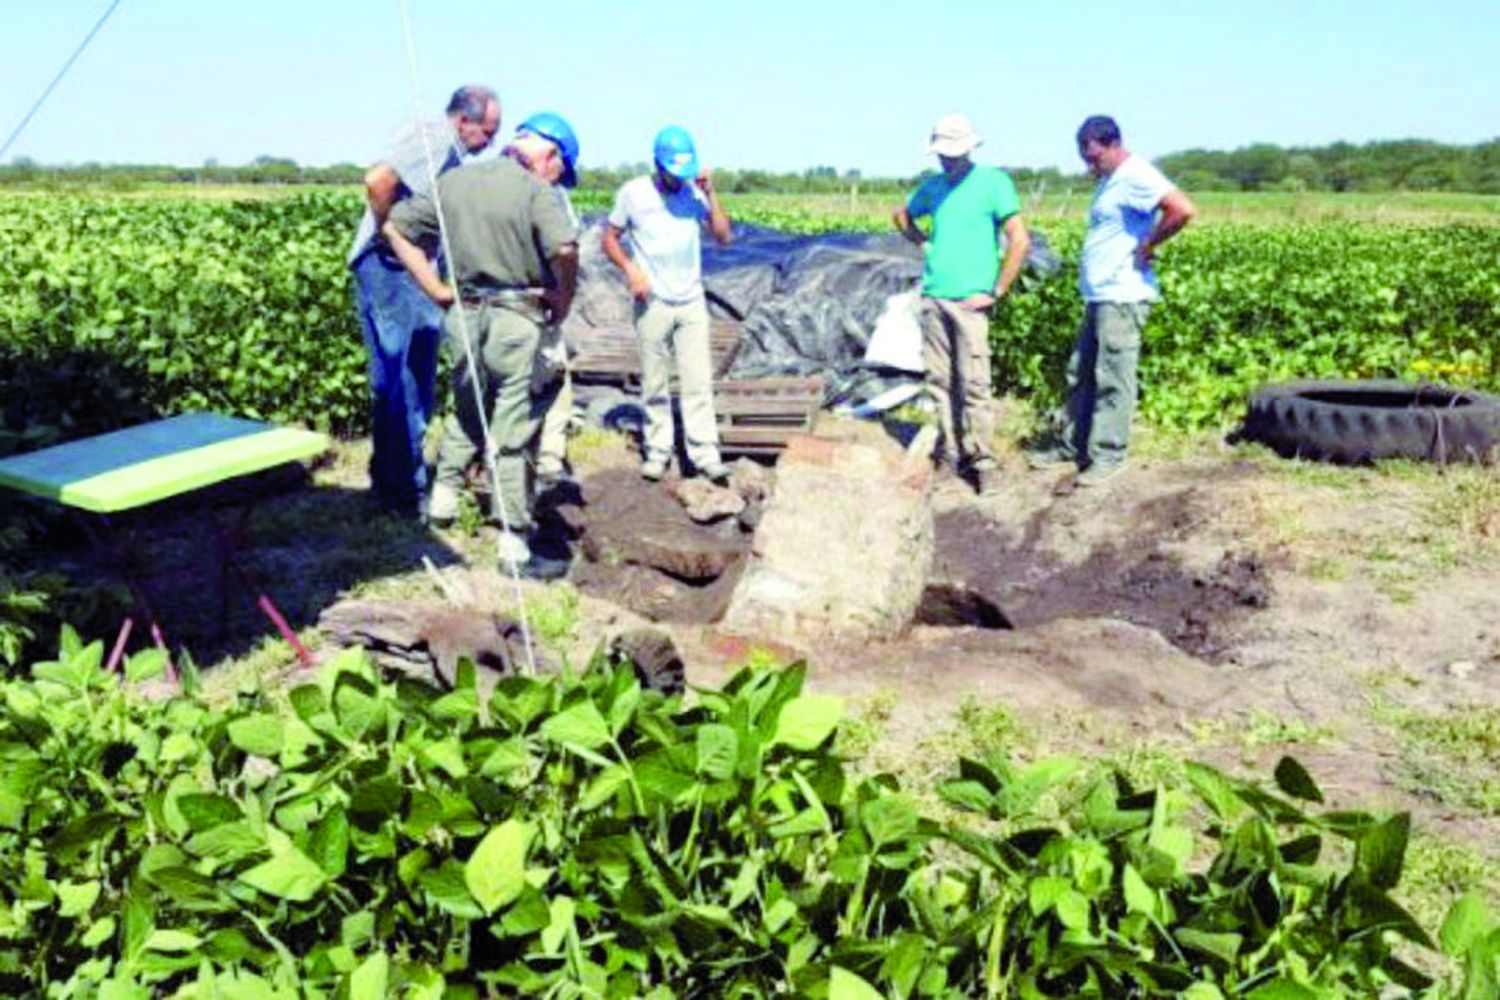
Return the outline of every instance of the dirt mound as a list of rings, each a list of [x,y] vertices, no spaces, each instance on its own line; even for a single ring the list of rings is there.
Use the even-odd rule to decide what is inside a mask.
[[[555,491],[539,499],[538,518],[545,534],[576,543],[580,555],[569,577],[582,592],[621,605],[653,621],[688,623],[712,622],[721,617],[740,574],[751,539],[733,518],[713,524],[694,524],[672,493],[673,482],[646,482],[633,466],[606,467],[586,477],[575,491]]]
[[[1176,647],[1193,656],[1216,661],[1229,654],[1233,629],[1252,611],[1266,607],[1271,601],[1269,566],[1255,553],[1225,552],[1216,566],[1205,570],[1189,566],[1163,546],[1195,527],[1205,516],[1196,493],[1189,489],[1144,503],[1127,519],[1131,532],[1116,542],[1095,545],[1081,561],[1066,561],[1040,543],[1054,516],[1052,507],[1036,511],[1019,539],[978,510],[960,507],[937,517],[934,578],[964,587],[996,605],[1015,629],[1026,629],[1061,618],[1114,618],[1157,630]]]

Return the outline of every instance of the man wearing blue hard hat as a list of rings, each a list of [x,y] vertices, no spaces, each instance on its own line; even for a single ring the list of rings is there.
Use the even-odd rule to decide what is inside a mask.
[[[643,401],[646,413],[642,475],[653,482],[664,477],[675,449],[669,384],[675,359],[687,458],[697,473],[717,482],[727,481],[728,473],[720,454],[713,399],[709,320],[701,273],[701,231],[705,226],[721,246],[731,241],[731,221],[719,200],[708,171],[701,169],[692,137],[681,127],[671,126],[660,130],[654,141],[655,173],[633,179],[620,188],[604,229],[603,251],[623,271],[635,302],[635,319],[640,348]]]
[[[499,544],[502,562],[535,579],[566,573],[567,563],[540,558],[532,553],[532,489],[530,471],[542,419],[557,390],[556,373],[539,364],[540,353],[570,309],[577,282],[577,224],[554,186],[576,183],[577,137],[564,118],[551,113],[531,116],[498,158],[441,177],[435,198],[422,197],[398,204],[383,227],[388,241],[426,294],[448,310],[446,325],[452,356],[455,416],[446,423],[427,514],[435,522],[453,518],[468,465],[484,456],[485,434],[467,359],[471,353],[493,450],[495,480],[494,515],[504,528]],[[438,243],[442,228],[446,233],[457,296],[438,276],[422,249]]]

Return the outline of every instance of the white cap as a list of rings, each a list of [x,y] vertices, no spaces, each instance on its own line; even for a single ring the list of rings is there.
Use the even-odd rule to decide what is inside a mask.
[[[941,117],[933,127],[928,146],[928,153],[942,156],[957,157],[967,155],[983,141],[965,115],[954,114]]]

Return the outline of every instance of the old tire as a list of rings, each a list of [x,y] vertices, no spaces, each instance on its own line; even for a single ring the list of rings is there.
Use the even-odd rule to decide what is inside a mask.
[[[1265,444],[1284,457],[1297,457],[1342,464],[1365,464],[1382,459],[1403,458],[1447,463],[1491,461],[1500,445],[1500,396],[1430,384],[1417,385],[1396,381],[1306,381],[1262,388],[1253,393],[1240,437]]]

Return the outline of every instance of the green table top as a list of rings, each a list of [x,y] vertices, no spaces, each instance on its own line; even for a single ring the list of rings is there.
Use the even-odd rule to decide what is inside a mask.
[[[327,449],[330,441],[324,434],[215,414],[197,413],[172,417],[0,460],[0,485],[91,512],[106,513],[127,510],[183,494],[220,482],[318,455]]]

